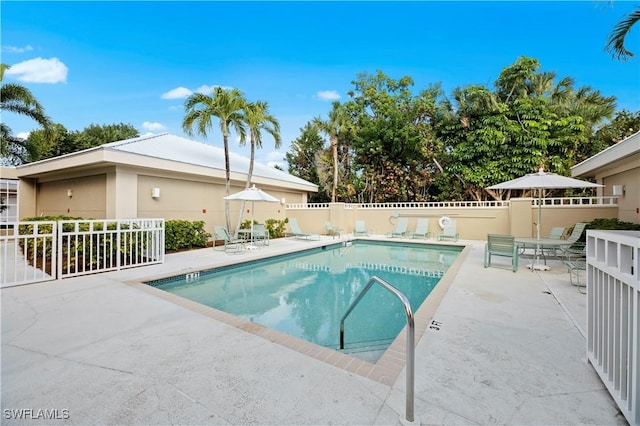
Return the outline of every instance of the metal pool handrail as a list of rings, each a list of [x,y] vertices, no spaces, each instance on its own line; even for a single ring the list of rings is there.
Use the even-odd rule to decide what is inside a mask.
[[[355,300],[351,304],[342,318],[340,324],[340,349],[344,349],[344,321],[367,292],[376,282],[398,297],[403,304],[407,320],[406,339],[407,340],[406,347],[406,420],[410,422],[414,422],[414,402],[415,350],[414,343],[415,329],[413,313],[409,302],[407,298],[404,294],[387,282],[376,276],[373,276]]]

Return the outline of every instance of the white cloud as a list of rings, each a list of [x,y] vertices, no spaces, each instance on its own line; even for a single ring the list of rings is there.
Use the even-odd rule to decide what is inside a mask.
[[[279,151],[270,151],[265,157],[268,163],[276,162],[280,162],[284,161],[285,155],[285,154]]]
[[[201,85],[201,86],[196,89],[195,92],[208,95],[213,93],[214,89],[219,86],[214,85],[214,86]]]
[[[194,93],[190,90],[184,87],[179,87],[162,94],[161,97],[163,99],[176,99],[185,98]]]
[[[17,137],[21,139],[25,139],[26,140],[29,136],[31,132],[20,132],[16,134]]]
[[[333,90],[326,90],[324,91],[318,91],[316,95],[320,100],[329,101],[340,99],[340,96],[337,91]]]
[[[68,71],[67,66],[57,58],[45,59],[39,57],[12,65],[9,69],[5,71],[5,75],[15,76],[19,81],[37,83],[53,83],[66,82]]]
[[[28,52],[33,50],[33,48],[31,45],[27,45],[23,47],[13,46],[3,46],[1,50],[2,52],[9,53],[23,53]]]
[[[162,131],[166,130],[166,127],[160,123],[154,122],[150,122],[146,121],[142,123],[142,128],[148,131],[154,132],[155,131]]]

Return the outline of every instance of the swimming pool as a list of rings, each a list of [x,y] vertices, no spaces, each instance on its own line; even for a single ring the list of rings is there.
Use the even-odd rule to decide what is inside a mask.
[[[151,286],[250,321],[334,350],[339,347],[340,318],[374,274],[388,282],[406,295],[414,312],[420,306],[461,251],[461,247],[378,241],[356,240],[351,242],[309,249],[301,252],[154,281],[146,282]],[[374,363],[406,324],[406,317],[400,301],[380,286],[373,286],[345,322],[345,352]]]

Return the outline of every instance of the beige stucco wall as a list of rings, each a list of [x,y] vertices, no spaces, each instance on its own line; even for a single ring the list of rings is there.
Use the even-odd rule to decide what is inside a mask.
[[[189,180],[182,178],[168,178],[150,175],[138,175],[137,180],[137,216],[142,217],[157,217],[169,220],[202,220],[206,222],[206,230],[212,234],[214,225],[225,225],[225,189],[224,182],[202,181]],[[253,208],[253,219],[262,223],[267,219],[276,219],[281,220],[285,218],[285,206],[279,203],[255,202]],[[300,203],[305,201],[303,194],[295,193],[277,188],[264,185],[259,188],[282,201],[283,197],[286,202]],[[231,229],[235,229],[242,205],[242,201],[230,201]],[[252,203],[246,202],[244,208],[242,221],[250,219],[252,214]],[[244,183],[231,186],[230,190],[231,194],[244,190]],[[161,195],[157,198],[151,197],[153,188],[158,188]]]
[[[406,208],[345,208],[343,204],[338,203],[338,207],[334,205],[326,209],[287,209],[287,216],[296,218],[303,232],[325,234],[325,222],[330,221],[335,226],[343,228],[345,232],[352,234],[356,220],[364,220],[367,227],[375,234],[385,234],[395,229],[396,220],[392,215],[396,213],[409,219],[408,230],[414,230],[419,217],[429,219],[429,230],[434,236],[441,232],[438,221],[441,216],[448,216],[456,221],[458,231],[464,239],[485,239],[487,233],[509,233],[509,211],[508,207],[490,208]]]
[[[408,231],[415,230],[417,217],[429,218],[429,230],[434,238],[441,230],[438,224],[439,217],[446,216],[455,219],[460,238],[474,240],[485,240],[488,233],[509,234],[521,237],[531,237],[536,235],[537,207],[532,206],[531,198],[512,199],[509,207],[499,207],[429,208],[351,208],[341,203],[330,204],[327,208],[289,208],[286,213],[287,217],[296,217],[302,232],[325,234],[325,222],[329,221],[335,226],[343,228],[345,232],[352,234],[356,220],[364,220],[367,227],[374,234],[385,234],[395,229],[396,219],[392,217],[394,211],[409,219]],[[558,226],[569,228],[580,222],[588,222],[597,218],[617,218],[617,207],[575,206],[544,206],[541,210],[541,236],[548,234],[552,227]]]
[[[64,215],[75,217],[98,219],[106,218],[106,174],[99,175],[37,183],[36,193],[35,216]],[[24,207],[21,203],[21,216],[25,215]],[[67,194],[69,189],[72,193],[71,198]],[[22,183],[20,191],[24,190]],[[21,202],[23,198],[21,193]]]
[[[603,176],[601,181],[605,186],[603,189],[604,196],[613,195],[613,185],[623,185],[625,189],[624,195],[618,197],[618,215],[619,220],[636,223],[640,223],[640,166],[632,168],[612,170],[610,175]]]

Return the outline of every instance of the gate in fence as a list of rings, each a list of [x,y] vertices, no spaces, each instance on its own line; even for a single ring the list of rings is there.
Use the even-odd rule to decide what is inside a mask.
[[[0,231],[0,286],[5,287],[122,269],[160,263],[164,263],[164,219],[118,219],[116,220],[78,220],[17,222],[2,223]]]

